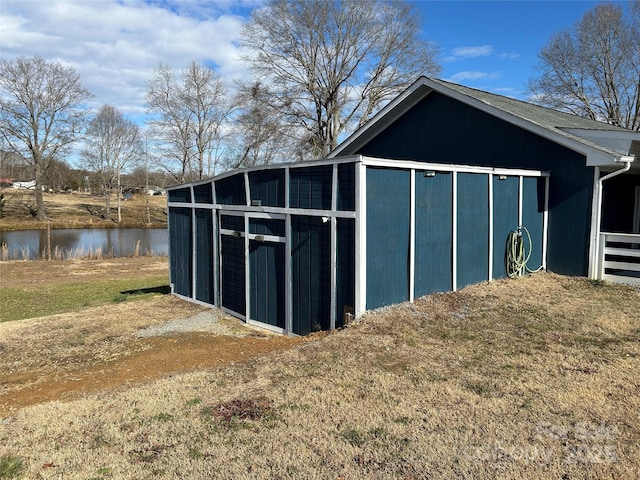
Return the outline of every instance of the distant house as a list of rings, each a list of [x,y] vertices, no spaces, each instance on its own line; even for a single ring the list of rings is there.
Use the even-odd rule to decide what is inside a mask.
[[[455,84],[422,77],[326,157],[318,161],[265,166],[233,171],[202,181],[168,188],[171,288],[176,295],[201,303],[216,305],[247,321],[279,332],[299,334],[339,327],[351,317],[373,308],[409,300],[432,292],[455,290],[470,284],[505,277],[505,240],[512,231],[527,231],[531,236],[529,268],[545,268],[559,273],[640,283],[640,249],[640,165],[633,163],[640,150],[640,133],[589,120]]]
[[[0,177],[0,187],[13,187],[13,184],[15,180],[15,178]]]

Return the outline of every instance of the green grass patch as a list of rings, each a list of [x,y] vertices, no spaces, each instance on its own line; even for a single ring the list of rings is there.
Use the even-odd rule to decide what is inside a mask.
[[[15,287],[3,286],[0,295],[2,302],[2,307],[0,311],[0,322],[18,320],[74,311],[89,307],[147,298],[168,292],[168,279],[166,275],[160,275],[143,278],[131,278],[103,281],[94,281],[49,285],[45,286],[39,285]]]
[[[174,416],[171,414],[164,412],[157,414],[153,418],[153,419],[160,422],[169,422],[174,420]]]
[[[341,438],[349,443],[354,446],[358,447],[362,446],[365,442],[365,436],[362,432],[355,428],[351,428],[344,430],[339,434]]]
[[[19,478],[22,474],[24,466],[22,460],[18,457],[10,455],[0,455],[0,479],[8,479]]]

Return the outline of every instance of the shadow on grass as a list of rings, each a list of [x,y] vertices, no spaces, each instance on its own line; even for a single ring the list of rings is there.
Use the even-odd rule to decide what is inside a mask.
[[[166,295],[171,293],[170,286],[168,285],[164,285],[160,286],[138,289],[119,292],[124,295],[129,295],[133,296],[138,295],[152,294],[154,293]]]

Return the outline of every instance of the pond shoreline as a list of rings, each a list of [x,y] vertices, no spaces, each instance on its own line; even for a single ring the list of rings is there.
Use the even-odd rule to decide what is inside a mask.
[[[35,220],[31,220],[4,222],[0,219],[0,231],[5,232],[40,230],[45,231],[49,229],[53,230],[70,229],[163,229],[167,228],[167,222],[157,222],[149,224],[142,222],[124,222],[120,224],[112,221],[102,220],[68,223],[58,220],[47,220],[41,221]]]

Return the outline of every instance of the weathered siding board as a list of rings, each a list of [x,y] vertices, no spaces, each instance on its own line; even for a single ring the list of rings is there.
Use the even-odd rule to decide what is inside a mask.
[[[586,275],[588,268],[589,237],[593,180],[593,168],[585,166],[584,156],[555,143],[439,93],[433,92],[366,145],[354,153],[382,158],[409,159],[428,162],[461,164],[492,167],[534,169],[550,172],[548,268],[559,273],[574,275]],[[459,148],[462,142],[468,148],[462,152]]]
[[[461,288],[467,285],[488,280],[489,250],[489,192],[487,174],[460,173],[457,177],[457,241],[455,246],[457,254],[457,283],[456,288]]]
[[[452,285],[452,174],[447,172],[439,172],[433,177],[425,177],[423,172],[417,171],[415,175],[415,286],[415,296],[419,297],[434,292],[451,291]]]
[[[214,277],[214,234],[212,212],[211,210],[195,209],[196,232],[195,247],[196,260],[195,265],[195,298],[200,301],[210,304],[215,304]]]
[[[544,220],[545,178],[529,178],[525,177],[523,180],[523,201],[522,224],[528,231],[530,235],[532,244],[531,249],[531,254],[527,263],[527,267],[532,270],[536,270],[542,265],[542,261],[544,234]],[[527,239],[525,239],[525,248],[528,248]]]
[[[192,298],[192,254],[193,250],[192,235],[192,226],[191,209],[178,207],[169,207],[170,259],[170,263],[171,281],[174,293]]]
[[[260,242],[250,239],[249,246],[250,280],[250,319],[269,325],[281,328],[285,328],[285,305],[284,244],[271,242]]]
[[[249,172],[250,197],[252,202],[257,201],[261,202],[262,206],[284,207],[284,188],[285,184],[284,175],[284,170],[280,169],[275,170],[270,169],[266,170]]]
[[[367,283],[366,308],[371,309],[404,301],[409,300],[409,275],[410,191],[410,170],[381,169],[368,167],[366,175],[367,202],[366,211],[367,262],[366,273]]]
[[[292,304],[292,330],[294,334],[304,335],[315,331],[326,330],[330,329],[331,305],[331,281],[330,222],[323,223],[320,217],[292,216],[291,223]]]
[[[499,176],[493,175],[493,250],[492,273],[493,278],[497,279],[506,277],[505,264],[505,250],[507,238],[510,232],[515,232],[519,224],[518,206],[519,198],[519,187],[520,181],[519,177],[511,176],[501,180]]]

